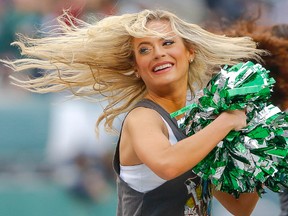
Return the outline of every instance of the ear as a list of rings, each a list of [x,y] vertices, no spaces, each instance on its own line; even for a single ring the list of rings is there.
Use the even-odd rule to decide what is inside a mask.
[[[193,62],[193,61],[195,57],[195,50],[192,48],[190,48],[188,49],[189,53],[189,61],[190,63]]]
[[[140,76],[137,69],[135,67],[134,69],[134,73],[137,78],[140,78]]]
[[[134,61],[133,66],[134,72],[138,72],[138,66],[136,62],[137,61]]]

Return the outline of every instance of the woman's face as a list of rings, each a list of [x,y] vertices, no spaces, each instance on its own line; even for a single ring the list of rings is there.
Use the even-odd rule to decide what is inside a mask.
[[[146,85],[148,90],[155,90],[172,85],[182,85],[186,86],[188,77],[189,61],[190,59],[194,59],[194,54],[193,50],[188,50],[185,46],[182,38],[173,33],[169,22],[164,20],[160,21],[152,21],[146,25],[147,27],[154,30],[166,33],[171,32],[168,39],[154,37],[134,38],[133,41],[133,49],[135,56],[136,65],[135,68],[135,72],[139,74]]]

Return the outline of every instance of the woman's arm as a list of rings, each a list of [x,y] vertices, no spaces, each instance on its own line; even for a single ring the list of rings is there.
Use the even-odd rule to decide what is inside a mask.
[[[214,190],[214,193],[213,193],[216,198],[229,212],[235,216],[250,216],[255,207],[259,199],[257,192],[249,193],[245,193],[241,194],[239,198],[237,200],[234,196],[224,192]]]
[[[167,180],[172,179],[191,169],[197,164],[233,129],[239,129],[246,126],[246,116],[244,111],[223,112],[213,122],[197,133],[180,141],[174,145],[170,144],[167,135],[167,129],[163,121],[157,112],[153,110],[144,108],[136,108],[127,116],[123,128],[121,146],[120,145],[121,156],[120,160],[122,165],[134,165],[130,163],[133,159],[134,164],[140,163],[144,163],[160,177]]]

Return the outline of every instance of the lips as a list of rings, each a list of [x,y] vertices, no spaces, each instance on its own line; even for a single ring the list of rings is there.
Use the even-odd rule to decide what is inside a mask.
[[[170,63],[165,63],[163,64],[159,64],[153,68],[153,72],[157,72],[165,69],[170,68],[174,65]]]

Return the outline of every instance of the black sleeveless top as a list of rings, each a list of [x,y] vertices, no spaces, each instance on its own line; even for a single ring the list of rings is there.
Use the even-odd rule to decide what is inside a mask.
[[[139,192],[133,189],[125,182],[120,177],[119,144],[120,143],[121,133],[120,135],[114,157],[113,163],[114,169],[117,174],[117,185],[118,199],[117,216],[176,216],[197,215],[206,216],[211,215],[211,204],[212,192],[210,182],[204,181],[191,171],[189,171],[181,175],[174,179],[165,182],[165,183],[154,189],[145,193]],[[135,107],[146,107],[157,111],[165,120],[169,125],[178,141],[185,138],[186,136],[178,127],[176,119],[172,119],[169,114],[160,106],[152,101],[147,99],[144,99],[137,103]]]

